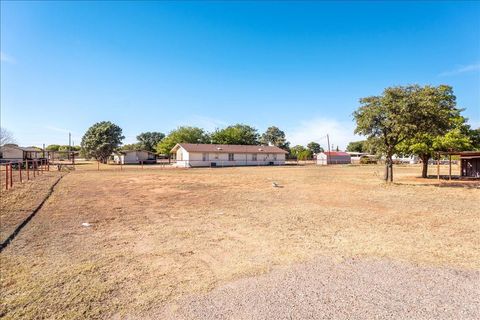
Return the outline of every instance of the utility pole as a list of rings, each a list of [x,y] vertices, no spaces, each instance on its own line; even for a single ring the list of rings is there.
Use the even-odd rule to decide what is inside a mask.
[[[329,134],[327,134],[327,142],[328,146],[327,161],[327,166],[329,163],[330,147],[329,136]]]

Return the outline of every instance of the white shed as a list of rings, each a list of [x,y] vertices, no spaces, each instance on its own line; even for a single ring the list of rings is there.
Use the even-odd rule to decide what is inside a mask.
[[[141,150],[132,150],[128,151],[124,151],[113,154],[113,159],[115,163],[120,164],[142,164],[140,163],[149,164],[156,163],[156,157],[154,153],[149,151]]]
[[[176,165],[180,167],[211,167],[236,166],[284,165],[287,151],[274,146],[242,145],[197,144],[181,143],[175,146],[171,151],[176,156]]]
[[[321,152],[321,153],[317,155],[317,165],[338,164],[350,164],[351,162],[351,157],[348,153],[344,152],[334,151],[330,152],[326,151],[328,152]]]

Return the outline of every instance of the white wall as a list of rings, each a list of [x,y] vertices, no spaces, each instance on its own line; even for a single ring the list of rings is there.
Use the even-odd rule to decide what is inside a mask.
[[[253,160],[254,155],[249,153],[234,153],[234,161],[229,161],[228,153],[207,153],[207,158],[205,161],[202,153],[195,152],[189,153],[182,148],[177,151],[177,166],[182,167],[210,167],[212,163],[216,163],[217,167],[228,166],[243,166],[248,165],[252,166],[259,165],[267,165],[272,162],[276,165],[281,165],[285,164],[285,154],[257,154],[257,160]]]
[[[3,159],[19,160],[23,160],[23,150],[13,147],[7,147],[2,147],[2,149],[1,150]]]

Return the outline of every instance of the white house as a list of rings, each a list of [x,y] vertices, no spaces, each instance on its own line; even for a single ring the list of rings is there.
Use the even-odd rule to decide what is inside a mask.
[[[10,144],[6,144],[0,148],[0,159],[11,161],[19,161],[37,159],[42,158],[44,152],[40,149],[33,147],[20,147],[16,145]]]
[[[416,164],[419,163],[419,157],[417,156],[409,156],[407,157],[399,155],[393,155],[392,158],[392,160],[396,163],[412,164]]]
[[[140,164],[142,163],[147,164],[156,163],[156,155],[152,152],[141,150],[131,150],[129,151],[123,151],[113,154],[113,159],[115,163],[120,164]]]
[[[274,146],[242,145],[197,144],[181,143],[176,145],[170,152],[175,154],[177,167],[210,167],[233,166],[244,166],[248,165],[252,166],[261,165],[284,165],[287,151]]]
[[[330,152],[326,151],[327,152],[322,152],[317,155],[317,165],[338,164],[350,164],[351,162],[351,156],[347,153],[345,152],[333,151]]]

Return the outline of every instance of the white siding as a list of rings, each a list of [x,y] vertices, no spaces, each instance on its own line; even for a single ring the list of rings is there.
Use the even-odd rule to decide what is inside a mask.
[[[204,161],[203,153],[199,152],[192,152],[190,153],[180,147],[176,153],[177,156],[176,161],[178,167],[210,167],[214,162],[217,167],[230,166],[243,166],[247,165],[251,166],[262,165],[268,165],[272,163],[275,165],[285,165],[285,154],[269,154],[257,153],[257,161],[254,160],[253,154],[249,153],[234,153],[234,160],[229,162],[229,153],[225,152],[212,153],[208,153],[208,160]]]

